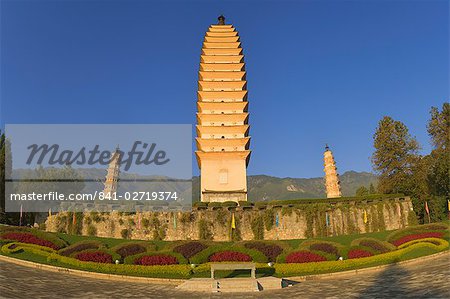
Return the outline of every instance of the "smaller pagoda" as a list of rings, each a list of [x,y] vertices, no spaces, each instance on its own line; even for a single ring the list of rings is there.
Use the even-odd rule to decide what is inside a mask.
[[[120,167],[121,156],[121,152],[118,146],[115,151],[112,154],[110,162],[107,171],[107,173],[104,185],[104,190],[103,192],[104,196],[114,196],[117,191],[119,175]]]
[[[327,198],[334,198],[342,196],[339,178],[335,161],[332,153],[328,145],[326,145],[324,155],[324,162],[325,182],[326,192]]]

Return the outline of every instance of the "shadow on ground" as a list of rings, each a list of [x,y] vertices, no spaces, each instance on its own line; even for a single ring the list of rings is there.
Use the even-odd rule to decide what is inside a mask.
[[[441,289],[432,288],[421,280],[416,282],[411,273],[401,266],[397,264],[392,264],[374,278],[372,278],[373,282],[371,286],[362,291],[357,298],[450,298],[450,291],[445,287]],[[364,279],[363,274],[360,279]],[[433,284],[432,280],[429,284]]]

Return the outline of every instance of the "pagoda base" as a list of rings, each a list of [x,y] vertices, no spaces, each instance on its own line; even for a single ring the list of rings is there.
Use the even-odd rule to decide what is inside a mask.
[[[236,202],[243,201],[247,201],[247,192],[245,191],[221,191],[223,192],[217,191],[202,191],[202,196],[201,201],[204,202],[222,202],[231,201]]]

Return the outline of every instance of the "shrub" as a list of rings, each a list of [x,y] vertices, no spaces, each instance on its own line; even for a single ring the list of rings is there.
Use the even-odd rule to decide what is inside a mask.
[[[279,255],[283,252],[283,248],[275,244],[268,244],[260,242],[248,242],[250,243],[245,243],[244,246],[249,249],[254,249],[259,251],[265,255],[268,259],[269,261],[274,262]]]
[[[118,264],[120,265],[102,263],[86,262],[80,261],[76,259],[55,254],[52,254],[47,257],[47,261],[52,263],[57,262],[72,266],[83,270],[90,271],[113,274],[151,277],[158,278],[181,278],[185,279],[190,277],[192,270],[189,265],[175,265],[153,266],[145,266],[126,264]]]
[[[178,264],[178,260],[173,256],[161,254],[162,255],[145,255],[141,257],[140,257],[134,261],[134,264],[139,265],[149,266],[150,265],[167,265]]]
[[[219,202],[210,202],[206,205],[208,205],[208,207],[213,208],[222,207],[222,204]]]
[[[244,247],[237,246],[221,245],[212,246],[207,248],[195,255],[190,258],[190,262],[196,264],[200,264],[208,262],[210,256],[218,252],[229,251],[238,252],[243,253],[249,255],[254,262],[265,263],[267,262],[267,257],[263,254],[257,250],[252,249],[248,249]]]
[[[326,261],[325,257],[319,254],[313,252],[307,251],[296,251],[298,252],[293,252],[287,255],[286,258],[286,263],[300,263],[319,262]]]
[[[359,243],[361,247],[362,246],[370,248],[374,250],[378,253],[385,253],[391,250],[385,246],[380,242],[378,242],[374,240],[363,240]]]
[[[391,244],[391,243],[373,238],[365,238],[367,237],[363,238],[356,239],[351,242],[351,246],[354,247],[360,247],[364,248],[373,253],[378,254],[385,253],[396,249],[396,247]]]
[[[335,256],[339,256],[339,252],[337,248],[333,245],[329,243],[314,243],[310,245],[310,249],[312,250],[319,251],[331,254]]]
[[[375,255],[371,252],[361,248],[352,248],[354,249],[350,249],[348,253],[348,258],[351,259],[367,257],[369,257]]]
[[[399,230],[393,232],[388,236],[387,241],[391,243],[394,241],[406,236],[414,234],[429,232],[441,232],[446,233],[444,232],[449,230],[449,225],[448,225],[444,223],[430,223],[432,224],[428,224],[412,226]]]
[[[329,261],[317,263],[291,264],[283,264],[279,263],[275,264],[276,276],[280,277],[284,277],[308,275],[314,275],[324,273],[338,272],[361,268],[377,266],[396,262],[409,259],[417,256],[417,253],[425,250],[431,254],[432,253],[444,250],[448,247],[448,242],[444,240],[441,241],[445,242],[443,246],[437,246],[430,243],[422,243],[414,244],[406,248],[393,251],[387,253],[364,258],[351,259],[340,261]]]
[[[87,230],[87,234],[90,236],[96,236],[97,232],[97,228],[93,225],[89,225]]]
[[[186,264],[189,262],[180,254],[168,251],[161,251],[159,252],[148,252],[135,255],[126,257],[124,260],[124,264],[131,264],[138,265],[140,262],[142,266],[142,263],[146,263],[145,265],[158,265],[157,263],[162,262],[159,265],[164,265],[175,264],[170,261],[176,260],[176,264]]]
[[[244,253],[232,251],[221,251],[223,252],[218,252],[213,254],[209,257],[209,261],[212,262],[220,262],[231,261],[248,262],[252,261],[252,258],[248,255]]]
[[[222,203],[222,206],[225,207],[235,207],[239,204],[237,202],[231,201],[226,201]]]
[[[429,243],[437,246],[442,249],[441,250],[446,248],[447,244],[447,241],[437,238],[427,238],[423,239],[419,239],[407,242],[399,246],[398,249],[402,249],[410,246],[414,244],[421,243]]]
[[[199,237],[199,239],[204,240],[211,240],[213,239],[213,235],[210,229],[211,225],[208,221],[204,219],[200,219],[198,223]]]
[[[77,252],[80,252],[89,249],[97,249],[101,247],[103,245],[98,241],[94,241],[88,240],[90,241],[81,241],[73,244],[63,249],[59,250],[58,254],[65,256],[69,256]]]
[[[75,255],[75,258],[81,261],[87,261],[99,263],[112,263],[113,261],[112,255],[105,252],[99,251],[82,251],[84,252],[80,252]]]
[[[431,238],[442,238],[444,234],[443,232],[423,232],[425,233],[420,233],[408,235],[396,240],[391,242],[393,244],[398,247],[399,246],[404,243],[414,240],[420,239]]]
[[[67,247],[67,243],[56,235],[56,234],[43,231],[31,228],[24,227],[4,226],[0,226],[0,235],[3,235],[5,233],[28,233],[33,235],[40,239],[48,241],[54,244],[59,248]],[[0,239],[4,239],[1,236]]]
[[[128,256],[137,254],[142,253],[146,251],[146,249],[144,246],[137,244],[126,244],[114,252],[118,253],[122,258],[124,258]]]
[[[123,243],[116,246],[112,248],[113,251],[121,256],[122,259],[127,257],[148,251],[152,251],[156,250],[156,246],[152,243],[146,242],[126,242],[128,243]]]
[[[51,248],[57,250],[60,248],[55,244],[47,240],[41,239],[37,237],[33,234],[32,233],[20,232],[10,232],[2,235],[1,238],[4,239],[12,240],[24,243],[34,244]]]
[[[264,221],[262,216],[261,215],[257,215],[251,222],[251,227],[253,234],[255,240],[263,240],[264,238]]]
[[[194,241],[186,243],[177,246],[173,248],[173,251],[179,253],[188,259],[195,255],[196,254],[207,248],[208,246],[200,242]]]
[[[131,236],[131,230],[127,229],[122,229],[121,232],[121,237],[124,239],[129,239]]]

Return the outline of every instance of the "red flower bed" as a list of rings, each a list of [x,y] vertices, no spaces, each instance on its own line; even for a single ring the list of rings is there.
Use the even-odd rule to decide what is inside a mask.
[[[226,251],[222,251],[224,252],[219,252],[215,253],[209,257],[209,261],[212,262],[220,262],[231,261],[248,262],[252,261],[252,258],[248,255],[240,252]]]
[[[179,253],[185,257],[185,258],[189,258],[193,256],[203,250],[207,248],[208,247],[204,244],[200,242],[197,242],[193,241],[195,242],[190,242],[177,246],[173,249],[173,251]]]
[[[407,242],[419,239],[430,238],[442,238],[444,234],[443,232],[423,232],[425,233],[420,233],[408,235],[400,238],[391,243],[398,247],[399,246]]]
[[[348,258],[351,259],[367,257],[373,256],[373,253],[370,252],[362,249],[351,249],[348,253]]]
[[[143,256],[139,258],[134,261],[134,264],[139,265],[143,265],[147,266],[154,265],[165,265],[178,264],[178,261],[176,257],[168,255],[166,255],[160,254],[162,255]]]
[[[30,233],[15,232],[12,232],[4,234],[0,237],[3,239],[14,240],[19,242],[33,244],[48,247],[57,250],[59,249],[59,247],[53,243],[49,241],[41,239]]]
[[[326,261],[325,257],[315,253],[307,251],[297,251],[299,252],[294,252],[290,254],[286,257],[286,263],[300,263],[317,262]]]
[[[81,261],[85,261],[101,263],[112,263],[112,256],[109,254],[104,252],[98,251],[95,251],[91,252],[81,252],[75,255],[75,258]]]

